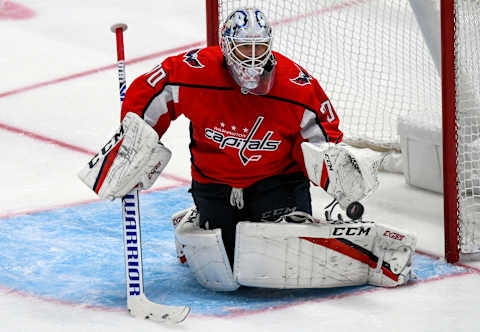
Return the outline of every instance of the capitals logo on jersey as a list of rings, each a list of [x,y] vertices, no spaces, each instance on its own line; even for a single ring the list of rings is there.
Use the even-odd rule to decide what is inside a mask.
[[[250,162],[254,162],[259,161],[262,157],[262,155],[258,154],[247,156],[246,152],[269,151],[273,151],[277,150],[282,141],[274,140],[270,140],[270,138],[274,132],[272,131],[268,131],[263,138],[259,139],[253,138],[265,117],[260,116],[256,119],[255,123],[251,129],[245,128],[244,132],[248,132],[248,135],[244,135],[240,134],[234,135],[231,133],[222,129],[213,128],[215,129],[207,128],[205,130],[205,137],[219,144],[220,149],[227,147],[238,149],[238,155],[241,162],[245,166]]]
[[[300,70],[299,75],[295,78],[290,79],[290,81],[298,85],[303,86],[310,84],[312,83],[310,81],[314,78],[307,73],[307,72],[297,65],[296,65],[299,70]]]
[[[204,66],[203,64],[199,62],[198,57],[198,53],[200,50],[201,49],[196,49],[188,52],[184,55],[184,60],[182,60],[190,66],[190,67],[197,68],[203,68]]]

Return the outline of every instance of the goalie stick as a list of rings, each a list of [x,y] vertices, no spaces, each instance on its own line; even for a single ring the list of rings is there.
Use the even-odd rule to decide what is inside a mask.
[[[147,298],[144,292],[143,283],[143,271],[140,222],[138,189],[135,188],[122,198],[122,211],[125,263],[126,271],[127,304],[127,308],[130,314],[135,317],[161,322],[179,323],[185,320],[191,309],[185,306],[171,306],[154,303]],[[111,31],[116,34],[117,59],[120,96],[120,101],[123,102],[126,90],[125,60],[124,55],[123,32],[127,29],[127,25],[122,23],[111,25]]]

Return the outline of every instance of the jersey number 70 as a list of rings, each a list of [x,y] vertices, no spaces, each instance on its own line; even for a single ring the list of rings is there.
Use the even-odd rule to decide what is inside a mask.
[[[158,65],[149,72],[144,75],[150,75],[147,80],[148,83],[151,87],[155,88],[156,84],[165,77],[166,77],[166,73],[162,67],[160,66],[162,65]]]
[[[320,112],[324,115],[327,111],[328,113],[327,120],[329,123],[335,120],[335,115],[332,108],[331,104],[329,100],[323,102],[320,108]]]

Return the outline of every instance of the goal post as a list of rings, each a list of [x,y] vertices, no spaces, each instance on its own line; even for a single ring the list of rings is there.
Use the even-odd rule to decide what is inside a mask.
[[[450,262],[455,262],[464,254],[480,252],[480,63],[480,0],[206,0],[207,16],[207,45],[218,45],[218,27],[232,10],[246,6],[254,6],[264,11],[273,26],[273,48],[299,63],[315,76],[333,103],[340,118],[345,142],[352,145],[386,151],[400,151],[401,146],[398,128],[399,118],[419,119],[422,124],[432,125],[442,131],[444,209],[445,257]]]
[[[443,152],[444,196],[444,219],[445,257],[448,262],[455,262],[459,260],[458,231],[458,203],[457,199],[458,195],[457,186],[457,149],[451,147],[456,145],[456,121],[455,117],[456,109],[455,86],[452,82],[455,82],[455,49],[454,0],[442,0],[441,5],[441,17],[442,27],[441,31],[442,47],[442,108],[443,106],[442,118]]]
[[[218,0],[206,0],[206,21],[207,31],[206,35],[207,39],[207,46],[215,46],[219,44],[219,7]]]
[[[467,255],[480,253],[480,58],[480,0],[441,0],[442,31],[442,96],[443,110],[442,114],[443,134],[444,201],[445,255],[447,261],[454,262]]]

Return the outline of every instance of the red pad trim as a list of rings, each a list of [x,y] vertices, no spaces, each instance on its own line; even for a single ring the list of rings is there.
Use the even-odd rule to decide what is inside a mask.
[[[109,171],[118,153],[120,147],[123,142],[123,137],[117,144],[107,155],[102,165],[99,176],[96,182],[96,186],[92,189],[98,194]]]
[[[328,190],[329,182],[328,172],[325,161],[323,163],[321,178],[320,184],[321,188],[322,188],[326,191]]]
[[[317,238],[303,237],[299,238],[308,241],[317,245],[323,246],[347,256],[351,258],[364,263],[373,268],[377,267],[378,258],[371,253],[371,256],[345,243],[338,239]],[[392,271],[382,264],[381,268],[384,275],[393,280],[398,282],[398,275],[394,274]]]

